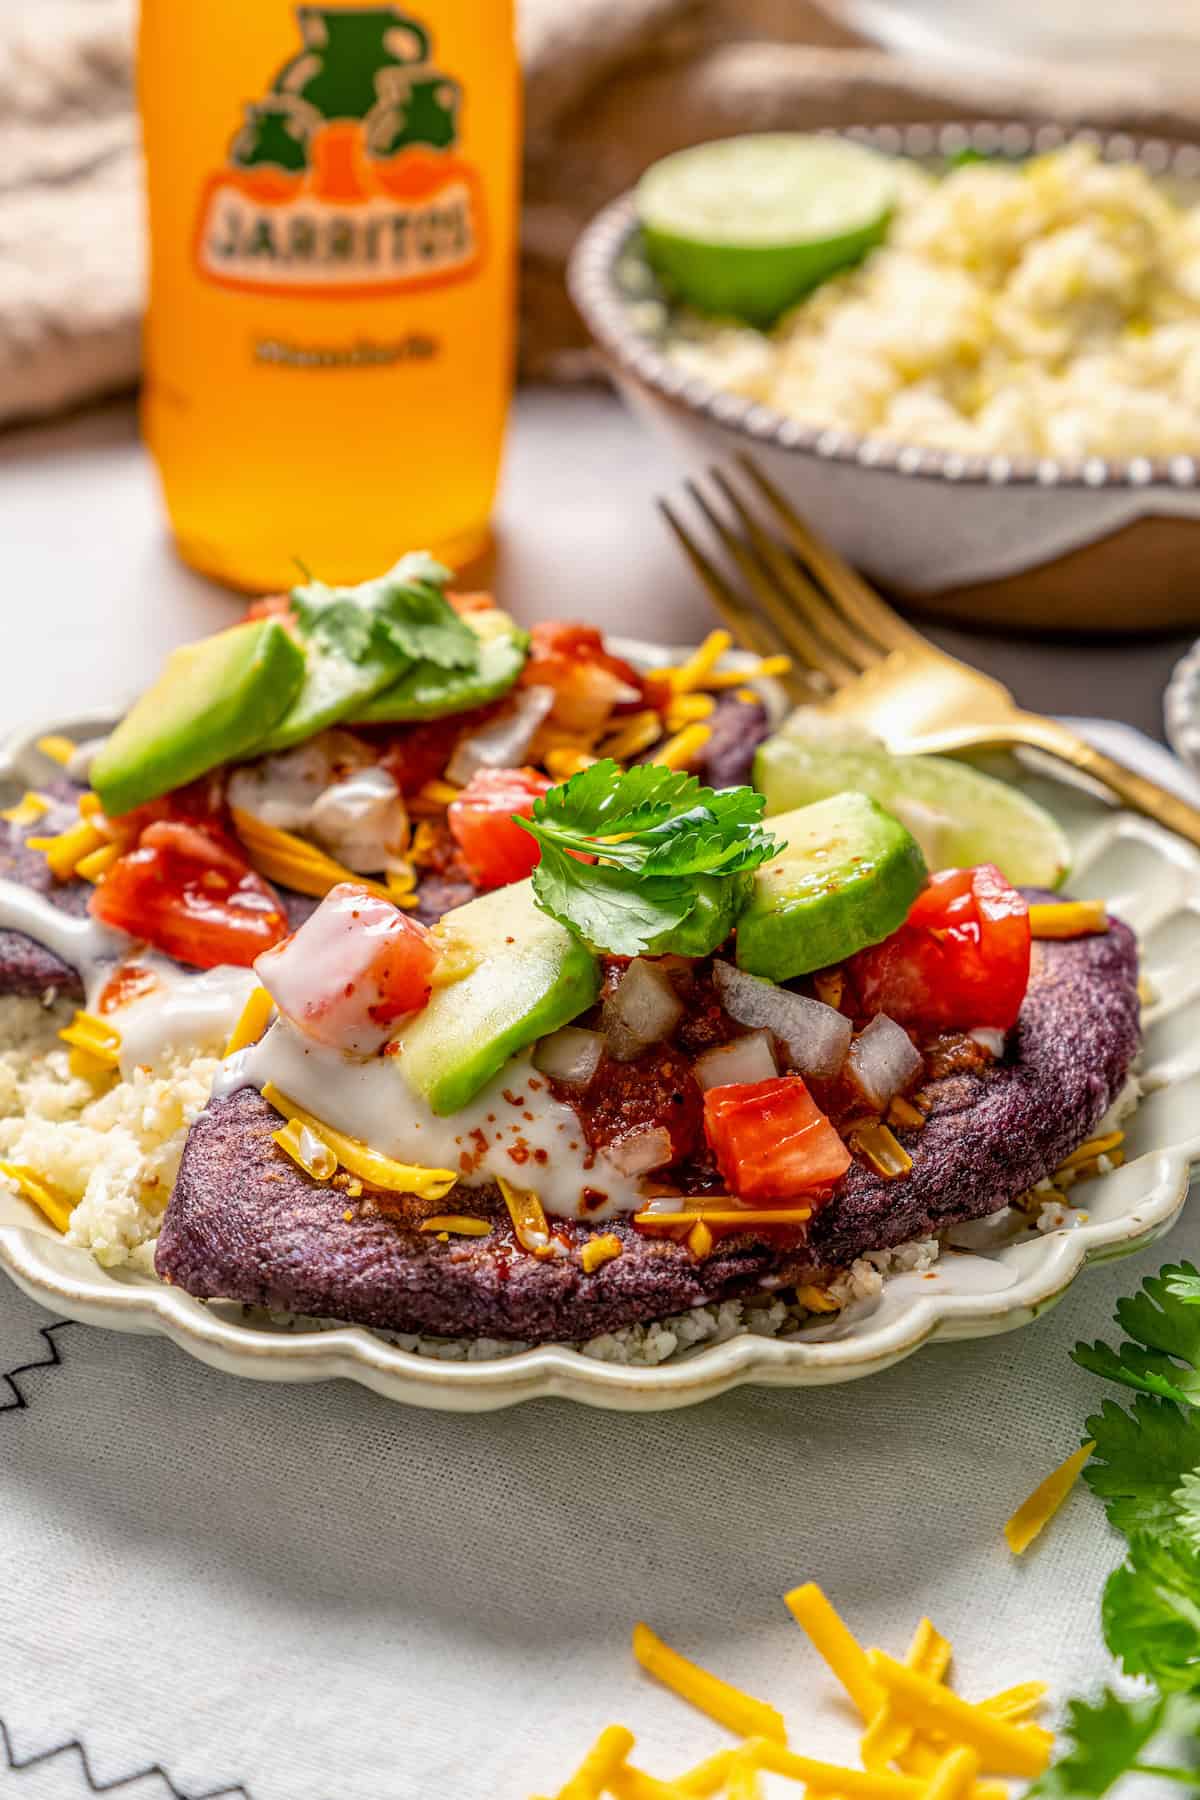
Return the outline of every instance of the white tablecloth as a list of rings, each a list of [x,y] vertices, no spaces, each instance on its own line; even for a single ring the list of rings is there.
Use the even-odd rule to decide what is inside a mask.
[[[928,1350],[870,1381],[821,1391],[735,1393],[700,1409],[637,1419],[544,1402],[476,1419],[409,1411],[344,1384],[287,1389],[223,1378],[163,1341],[60,1325],[5,1284],[0,1290],[0,1372],[61,1357],[0,1384],[0,1564],[0,1792],[32,1800],[76,1800],[89,1789],[77,1755],[54,1747],[80,1741],[98,1785],[158,1763],[170,1779],[146,1779],[138,1795],[244,1793],[256,1800],[514,1800],[554,1790],[600,1725],[623,1720],[639,1735],[638,1761],[668,1775],[720,1742],[721,1733],[638,1673],[629,1654],[629,1626],[641,1616],[679,1647],[784,1710],[797,1747],[853,1759],[854,1727],[831,1682],[783,1608],[784,1589],[815,1577],[867,1641],[900,1652],[922,1611],[955,1641],[962,1690],[977,1695],[1035,1675],[1050,1678],[1058,1698],[1107,1674],[1098,1627],[1099,1586],[1120,1552],[1097,1503],[1081,1488],[1043,1541],[1017,1563],[1000,1533],[1009,1510],[1076,1443],[1101,1386],[1068,1360],[1074,1341],[1108,1332],[1114,1299],[1170,1257],[1200,1256],[1200,1215],[1190,1216],[1165,1246],[1085,1274],[1055,1311],[1014,1336]],[[1110,726],[1105,745],[1171,772],[1165,753]]]

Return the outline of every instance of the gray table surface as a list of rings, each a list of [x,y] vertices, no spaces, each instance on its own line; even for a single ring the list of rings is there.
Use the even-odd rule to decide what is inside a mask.
[[[0,725],[7,727],[56,711],[63,714],[131,694],[151,678],[169,647],[229,623],[241,601],[180,565],[166,535],[149,460],[138,443],[133,404],[119,403],[0,436],[0,532],[4,635],[0,669]],[[525,622],[551,615],[585,618],[614,631],[681,642],[696,639],[711,622],[708,605],[654,510],[653,498],[679,484],[670,456],[601,388],[522,390],[516,406],[497,524],[496,585],[503,603]],[[937,641],[1006,682],[1024,705],[1039,711],[1099,715],[1125,721],[1160,739],[1162,688],[1187,639],[1177,637],[1107,643],[1059,643],[933,629]]]

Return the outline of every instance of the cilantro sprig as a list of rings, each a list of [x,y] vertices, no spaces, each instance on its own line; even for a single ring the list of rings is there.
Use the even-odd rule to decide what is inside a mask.
[[[542,855],[532,877],[536,904],[594,948],[620,956],[673,948],[671,937],[703,911],[687,947],[690,954],[705,954],[727,935],[748,874],[779,848],[761,824],[765,798],[746,786],[719,791],[703,786],[695,776],[659,765],[641,764],[624,771],[612,759],[603,759],[554,788],[534,804],[532,819],[515,821],[538,840]]]
[[[387,574],[351,587],[332,587],[315,580],[293,589],[291,597],[301,633],[308,641],[355,664],[374,656],[396,659],[401,666],[424,661],[443,669],[468,669],[478,660],[479,639],[446,601],[442,590],[452,573],[423,551],[402,557]]]

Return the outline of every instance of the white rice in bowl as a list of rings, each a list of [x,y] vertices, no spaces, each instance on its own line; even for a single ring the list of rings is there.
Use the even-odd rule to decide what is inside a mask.
[[[1079,459],[1085,457],[1163,457],[1200,450],[1200,206],[1182,207],[1137,164],[1109,164],[1081,143],[1024,162],[976,161],[935,178],[913,163],[898,162],[900,193],[887,240],[858,267],[824,283],[768,332],[685,314],[671,325],[664,348],[683,370],[812,425],[967,453]]]

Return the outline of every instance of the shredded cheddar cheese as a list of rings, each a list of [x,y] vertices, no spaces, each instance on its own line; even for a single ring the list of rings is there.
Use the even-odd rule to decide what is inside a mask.
[[[564,746],[554,746],[547,749],[543,759],[547,772],[556,783],[563,783],[598,760],[586,750]]]
[[[678,1778],[673,1784],[678,1793],[688,1796],[690,1800],[709,1800],[720,1792],[735,1754],[729,1750],[722,1750],[709,1757]]]
[[[493,1228],[488,1220],[471,1215],[446,1214],[433,1216],[422,1221],[420,1227],[423,1232],[435,1232],[442,1236],[453,1234],[476,1237],[489,1236]]]
[[[63,734],[51,734],[37,739],[36,747],[41,753],[61,767],[66,767],[77,750],[76,742]]]
[[[866,1653],[817,1584],[809,1582],[787,1593],[784,1597],[787,1607],[848,1694],[865,1722],[869,1724],[883,1703],[884,1694],[872,1674]]]
[[[1105,902],[1095,900],[1082,901],[1035,903],[1028,908],[1031,936],[1036,939],[1073,939],[1081,936],[1106,933],[1110,927]]]
[[[692,1208],[674,1213],[645,1212],[634,1215],[634,1225],[667,1227],[703,1223],[709,1226],[789,1226],[803,1223],[811,1219],[811,1209],[778,1207],[755,1209],[750,1208],[724,1209],[704,1206]]]
[[[122,853],[121,844],[114,842],[109,842],[81,857],[75,865],[75,874],[94,884],[102,880]]]
[[[619,762],[626,762],[647,750],[658,741],[662,734],[662,719],[658,712],[651,709],[631,714],[620,720],[615,729],[604,738],[599,747],[603,756],[612,758]]]
[[[1014,1555],[1021,1555],[1037,1537],[1064,1503],[1096,1445],[1089,1441],[1073,1453],[1043,1481],[1009,1519],[1004,1528],[1005,1539]]]
[[[1025,1719],[1039,1706],[1048,1691],[1048,1684],[1043,1681],[1028,1681],[1001,1692],[981,1703],[984,1709],[1011,1722]]]
[[[322,898],[334,887],[343,882],[358,884],[384,899],[396,901],[386,886],[355,873],[298,836],[267,825],[243,809],[232,807],[231,815],[235,830],[254,868],[267,879],[313,897]]]
[[[711,736],[711,728],[702,724],[692,724],[667,739],[655,753],[655,764],[676,770],[685,769],[698,760]]]
[[[715,702],[711,695],[697,693],[678,696],[669,703],[665,715],[666,725],[671,732],[678,731],[688,724],[704,721],[711,716],[715,708]]]
[[[559,1791],[556,1800],[599,1800],[614,1775],[625,1761],[635,1741],[632,1733],[622,1726],[610,1725],[601,1732],[575,1773]]]
[[[581,1251],[581,1261],[584,1271],[589,1274],[622,1254],[621,1240],[614,1234],[590,1238]]]
[[[747,1694],[682,1656],[664,1642],[643,1622],[634,1625],[632,1645],[635,1658],[649,1674],[717,1722],[740,1735],[786,1742],[787,1734],[783,1718],[774,1708]]]
[[[891,1763],[901,1761],[912,1746],[915,1734],[912,1726],[896,1716],[889,1698],[884,1697],[860,1742],[860,1755],[865,1768],[872,1770],[886,1769]],[[904,1659],[908,1666],[936,1681],[944,1681],[952,1659],[952,1648],[948,1640],[939,1633],[928,1618],[923,1617],[919,1622]]]
[[[274,1005],[272,998],[266,989],[260,985],[254,988],[249,995],[224,1049],[223,1056],[228,1057],[258,1041],[266,1030]]]
[[[434,817],[445,813],[448,806],[459,797],[460,789],[445,779],[438,778],[426,782],[415,796],[408,801],[408,811],[414,816]]]
[[[1099,1137],[1087,1140],[1076,1148],[1055,1170],[1056,1174],[1074,1170],[1102,1155],[1108,1155],[1115,1151],[1124,1141],[1125,1133],[1119,1129]]]
[[[362,1141],[331,1128],[278,1090],[273,1083],[267,1082],[262,1089],[263,1098],[289,1121],[296,1120],[305,1125],[327,1144],[342,1167],[371,1185],[387,1191],[410,1193],[420,1199],[440,1200],[458,1180],[456,1171],[400,1163],[375,1151]]]
[[[0,1162],[0,1171],[17,1185],[22,1195],[41,1211],[51,1225],[65,1235],[75,1203],[62,1195],[35,1170],[27,1166],[8,1162]]]
[[[75,875],[79,862],[94,852],[105,847],[110,842],[102,831],[89,819],[81,819],[61,833],[51,837],[27,837],[26,847],[43,853],[56,880],[65,882]]]
[[[827,1288],[812,1284],[802,1284],[795,1289],[798,1303],[810,1312],[819,1313],[829,1313],[841,1310],[840,1303],[832,1297]]]
[[[686,1241],[687,1248],[692,1257],[699,1261],[703,1260],[712,1252],[714,1241],[712,1230],[704,1220],[700,1220],[689,1231]]]
[[[121,1042],[120,1032],[103,1018],[77,1009],[70,1024],[59,1031],[58,1036],[69,1045],[79,1048],[95,1061],[110,1069],[118,1067]]]
[[[535,1192],[516,1188],[502,1177],[496,1178],[507,1207],[517,1239],[523,1249],[536,1256],[545,1257],[552,1253],[548,1222],[539,1198]]]
[[[776,1741],[760,1740],[749,1745],[762,1768],[804,1783],[818,1794],[839,1796],[846,1800],[924,1800],[927,1784],[917,1778],[889,1773],[875,1773],[845,1768],[795,1753]]]
[[[997,1772],[1034,1778],[1046,1768],[1053,1741],[1050,1733],[1033,1724],[1014,1725],[963,1699],[947,1688],[875,1649],[868,1656],[872,1676],[891,1696],[896,1712],[924,1730],[941,1733],[953,1742],[977,1751],[986,1766]]]
[[[966,1746],[949,1750],[940,1762],[926,1790],[926,1800],[966,1800],[980,1768],[980,1758],[976,1752]]]
[[[715,673],[717,665],[733,645],[732,635],[725,629],[712,630],[681,666],[664,668],[659,672],[667,681],[675,694],[685,694],[707,685]],[[739,679],[744,680],[745,676],[739,672]]]
[[[293,1117],[280,1129],[272,1133],[273,1140],[297,1165],[314,1179],[322,1182],[330,1180],[337,1170],[338,1160],[332,1148],[318,1132],[297,1117]]]
[[[9,823],[21,827],[31,824],[50,810],[51,803],[43,794],[29,789],[18,803],[0,812],[0,817]]]
[[[873,1121],[853,1129],[848,1136],[851,1149],[864,1158],[879,1175],[886,1179],[897,1179],[908,1174],[913,1166],[912,1158],[887,1125],[880,1121]]]

